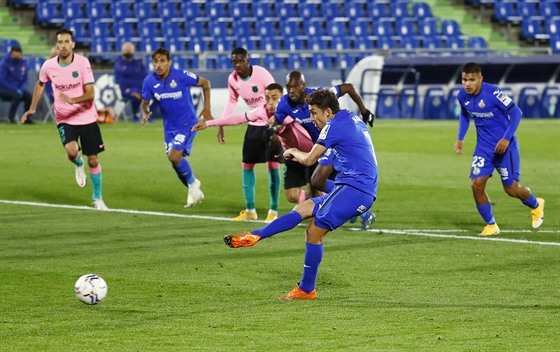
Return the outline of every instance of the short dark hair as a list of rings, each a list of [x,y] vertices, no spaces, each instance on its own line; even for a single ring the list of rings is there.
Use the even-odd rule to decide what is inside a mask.
[[[481,67],[477,64],[473,62],[469,62],[463,66],[462,72],[465,73],[471,74],[474,73],[482,74],[482,72]]]
[[[278,91],[283,92],[283,88],[280,84],[276,83],[272,83],[265,87],[265,90],[280,90]]]
[[[14,52],[18,52],[21,53],[23,52],[21,46],[17,45],[15,45],[10,48],[10,52],[9,52],[10,54]]]
[[[59,29],[56,33],[56,37],[57,36],[60,34],[69,34],[71,38],[72,42],[74,41],[73,32],[72,30],[65,28],[61,28],[63,29]]]
[[[306,103],[309,105],[314,105],[318,107],[322,110],[329,108],[336,114],[340,109],[339,101],[336,96],[331,90],[327,89],[321,89],[317,90],[306,96]]]
[[[166,56],[167,59],[170,60],[170,54],[169,50],[164,47],[158,47],[154,52],[151,57],[152,57],[152,61],[157,55],[162,55]]]
[[[248,56],[248,52],[245,48],[241,47],[237,47],[233,49],[231,53],[231,56],[236,55],[241,55],[246,57]]]

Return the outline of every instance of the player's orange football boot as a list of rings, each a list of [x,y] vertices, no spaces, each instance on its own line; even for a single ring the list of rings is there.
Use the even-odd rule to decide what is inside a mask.
[[[532,227],[535,228],[539,228],[543,222],[544,218],[544,208],[545,200],[542,198],[537,198],[538,203],[538,207],[534,209],[531,210],[532,222]]]
[[[283,300],[314,300],[317,296],[315,288],[314,290],[310,292],[309,293],[302,290],[298,285],[291,291],[286,295],[283,296],[278,299]]]
[[[232,248],[247,247],[252,246],[260,240],[261,236],[255,235],[249,232],[246,232],[241,234],[235,235],[228,235],[224,236],[224,242]]]

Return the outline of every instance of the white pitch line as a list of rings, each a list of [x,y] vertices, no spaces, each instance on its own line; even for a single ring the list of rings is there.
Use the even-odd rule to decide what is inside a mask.
[[[536,241],[495,237],[465,236],[442,234],[442,232],[451,233],[459,233],[470,232],[466,230],[405,230],[383,229],[369,229],[368,232],[385,233],[401,235],[428,237],[456,239],[476,240],[517,243],[543,245],[560,246],[560,242],[554,242]],[[122,209],[110,209],[103,212],[110,212],[132,214],[184,218],[202,219],[211,220],[226,221],[230,222],[231,218],[209,216],[180,214],[149,211],[145,211]],[[22,201],[0,200],[0,203],[32,206],[58,208],[82,210],[101,211],[87,206],[79,206],[56,204],[33,202]],[[531,233],[535,231],[527,230],[510,230],[500,232],[523,233]],[[539,230],[538,233],[560,233],[560,231],[548,230]],[[351,231],[361,231],[356,228],[347,228]],[[264,221],[254,220],[249,222],[257,222],[264,223]]]

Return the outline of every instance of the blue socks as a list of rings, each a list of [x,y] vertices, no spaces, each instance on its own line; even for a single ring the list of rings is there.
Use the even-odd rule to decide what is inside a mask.
[[[486,223],[487,224],[494,224],[496,223],[493,215],[491,203],[487,203],[482,205],[477,205],[477,209],[480,214]]]
[[[182,183],[186,186],[187,186],[195,181],[195,178],[193,173],[189,162],[184,158],[179,162],[181,163],[178,164],[173,166],[173,167]]]
[[[522,201],[523,204],[531,208],[532,209],[534,209],[538,207],[538,202],[536,198],[532,193],[529,198],[526,200]]]
[[[261,239],[265,238],[270,237],[278,233],[292,229],[296,226],[303,220],[300,214],[295,211],[290,212],[279,217],[275,220],[270,223],[266,226],[257,230],[251,231],[252,234],[259,235]]]
[[[255,191],[256,177],[254,169],[242,169],[242,188],[245,201],[246,205],[246,209],[255,209]]]
[[[304,267],[301,281],[299,285],[300,289],[308,293],[313,291],[315,287],[316,279],[319,266],[323,256],[323,243],[319,244],[314,244],[306,243],[306,248],[304,260]]]
[[[279,200],[280,186],[280,169],[268,169],[269,179],[269,183],[270,205],[270,209],[277,211],[278,207]]]

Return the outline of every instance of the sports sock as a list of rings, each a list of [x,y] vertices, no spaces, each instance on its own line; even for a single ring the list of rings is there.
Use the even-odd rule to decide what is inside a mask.
[[[329,179],[327,179],[326,182],[325,187],[323,191],[326,193],[329,193],[334,189],[335,185],[334,181]]]
[[[76,166],[80,167],[84,165],[84,163],[83,159],[79,154],[76,159],[72,161]]]
[[[268,170],[269,178],[269,183],[270,203],[270,209],[276,211],[278,208],[280,188],[280,170],[277,168]]]
[[[306,292],[311,292],[315,287],[316,279],[318,271],[319,266],[323,256],[323,243],[319,244],[314,244],[306,243],[306,248],[304,260],[304,267],[301,281],[299,285],[300,289]]]
[[[300,193],[299,200],[298,198],[298,203],[301,203],[307,199],[307,193],[303,190],[301,190]]]
[[[90,177],[92,182],[93,194],[92,196],[93,200],[100,199],[102,199],[102,172],[101,164],[98,163],[97,167],[93,168],[90,168]]]
[[[486,223],[490,225],[490,224],[494,224],[496,223],[493,215],[491,203],[481,205],[477,205],[477,209],[480,214]]]
[[[529,198],[525,200],[522,201],[523,204],[531,208],[532,209],[534,209],[538,207],[538,202],[536,198],[532,193]]]
[[[262,238],[270,237],[278,233],[289,230],[293,228],[299,224],[303,219],[299,213],[295,211],[292,211],[279,217],[264,227],[250,232],[253,234],[259,235]]]
[[[180,162],[176,165],[172,165],[179,178],[184,185],[187,186],[195,181],[195,178],[191,167],[189,162],[184,158],[182,158]]]
[[[255,191],[256,177],[255,172],[253,168],[247,169],[244,167],[242,170],[242,188],[245,201],[247,209],[255,209]]]

